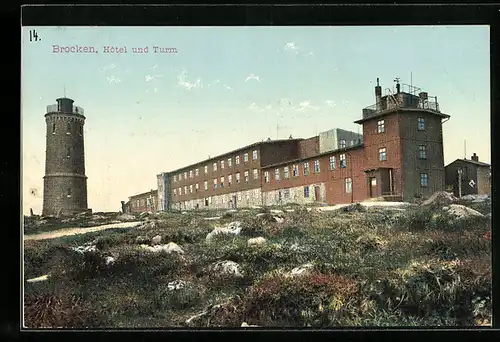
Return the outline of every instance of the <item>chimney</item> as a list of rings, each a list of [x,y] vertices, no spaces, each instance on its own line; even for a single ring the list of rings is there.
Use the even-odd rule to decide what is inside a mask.
[[[375,87],[376,105],[376,110],[379,111],[381,110],[381,101],[382,89],[380,85],[379,84],[379,78],[377,78],[377,86]]]
[[[478,162],[479,160],[477,155],[475,154],[477,153],[473,153],[472,157],[471,155],[471,160]]]

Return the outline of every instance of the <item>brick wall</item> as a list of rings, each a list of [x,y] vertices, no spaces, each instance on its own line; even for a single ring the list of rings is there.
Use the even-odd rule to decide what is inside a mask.
[[[445,178],[443,144],[442,127],[441,118],[435,115],[422,112],[418,112],[411,111],[400,113],[400,125],[401,147],[404,152],[402,156],[402,163],[404,184],[403,195],[404,200],[410,200],[415,197],[427,197],[438,191],[445,191]],[[422,173],[428,175],[428,182],[427,186],[421,186],[420,179]],[[420,159],[419,152],[419,146],[425,146],[426,159]],[[419,131],[418,124],[418,118],[424,119],[424,129]]]
[[[402,158],[402,149],[400,135],[400,119],[399,114],[395,113],[378,118],[363,123],[363,134],[364,156],[363,169],[368,170],[382,167],[389,168],[393,168],[393,184],[395,194],[401,194],[403,190]],[[386,148],[386,161],[381,161],[379,152],[381,148]],[[384,132],[379,133],[378,128],[378,123],[383,120]],[[365,183],[367,194],[369,190],[367,182],[366,185]]]
[[[157,190],[153,191],[133,196],[132,195],[126,205],[126,211],[129,213],[133,213],[150,212],[148,211],[154,212],[157,210],[158,202],[158,194]]]
[[[318,136],[307,139],[306,139],[299,141],[299,153],[298,158],[306,158],[314,156],[320,153],[319,135]]]

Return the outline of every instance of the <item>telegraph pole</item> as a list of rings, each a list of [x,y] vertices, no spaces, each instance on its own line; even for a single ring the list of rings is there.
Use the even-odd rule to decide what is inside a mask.
[[[458,184],[459,198],[463,197],[462,196],[462,169],[459,169],[458,172]]]

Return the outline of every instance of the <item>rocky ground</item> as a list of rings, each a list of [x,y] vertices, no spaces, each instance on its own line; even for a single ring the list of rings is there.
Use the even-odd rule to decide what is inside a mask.
[[[322,208],[291,206],[280,208],[258,208],[223,211],[202,211],[183,213],[144,214],[139,216],[102,213],[63,219],[34,217],[25,217],[24,266],[25,327],[249,327],[424,326],[467,326],[488,325],[491,321],[491,207],[489,199],[473,197],[459,200],[445,193],[440,193],[419,204],[378,207],[372,203]],[[101,224],[118,225],[120,229],[72,230]],[[129,221],[130,227],[119,225]]]

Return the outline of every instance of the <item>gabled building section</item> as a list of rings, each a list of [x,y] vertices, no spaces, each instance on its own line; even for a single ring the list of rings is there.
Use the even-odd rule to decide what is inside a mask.
[[[475,152],[470,159],[457,159],[445,167],[446,183],[446,188],[448,191],[452,191],[455,196],[476,195],[491,195],[491,165],[480,161]]]

